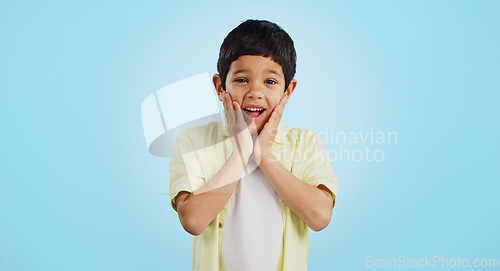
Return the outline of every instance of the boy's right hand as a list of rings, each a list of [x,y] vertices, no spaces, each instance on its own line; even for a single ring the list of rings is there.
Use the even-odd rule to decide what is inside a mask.
[[[233,147],[233,151],[232,155],[238,155],[244,159],[245,164],[246,164],[253,151],[253,142],[251,133],[249,128],[243,117],[243,113],[238,102],[233,101],[229,93],[225,92],[223,95],[223,102],[227,124],[227,128],[230,136]],[[251,122],[250,126],[255,126],[255,122]]]

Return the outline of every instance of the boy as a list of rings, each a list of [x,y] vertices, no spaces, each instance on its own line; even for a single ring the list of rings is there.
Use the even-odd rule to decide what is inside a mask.
[[[275,24],[267,21],[247,20],[229,33],[222,44],[217,67],[219,73],[212,77],[219,99],[225,107],[225,119],[219,123],[213,123],[183,131],[178,135],[170,164],[170,194],[172,206],[178,213],[180,221],[185,230],[194,235],[193,250],[193,270],[223,270],[227,271],[246,270],[271,271],[280,270],[306,270],[308,253],[308,227],[318,232],[329,224],[338,188],[338,181],[334,174],[324,147],[317,135],[311,131],[283,126],[280,122],[286,104],[298,83],[295,79],[296,55],[292,40],[286,32]]]

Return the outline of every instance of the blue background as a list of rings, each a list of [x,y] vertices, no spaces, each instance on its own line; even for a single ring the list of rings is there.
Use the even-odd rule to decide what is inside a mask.
[[[452,258],[498,258],[500,254],[499,175],[498,171],[500,40],[498,33],[500,5],[498,1],[250,1],[243,2],[177,1],[124,2],[78,1],[7,1],[0,2],[0,116],[2,128],[0,144],[0,270],[190,270],[192,237],[182,229],[168,199],[168,158],[154,157],[147,152],[140,116],[140,105],[147,96],[167,84],[206,71],[215,73],[219,47],[228,32],[248,18],[268,19],[281,25],[294,39],[298,55],[297,88],[285,110],[284,123],[291,126],[311,129],[319,133],[326,130],[364,132],[397,132],[397,143],[371,146],[383,150],[385,159],[379,162],[335,161],[333,167],[340,181],[340,189],[331,224],[319,233],[311,232],[309,270],[365,270],[367,256],[378,258],[441,256]],[[326,149],[336,149],[335,142],[327,142]]]

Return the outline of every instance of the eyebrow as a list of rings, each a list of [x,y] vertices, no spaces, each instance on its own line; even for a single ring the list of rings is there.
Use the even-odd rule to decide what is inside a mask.
[[[278,71],[270,69],[269,71],[268,69],[268,72],[276,75],[282,77],[282,76]]]
[[[239,73],[244,73],[249,71],[245,69],[239,69],[241,70],[237,70],[232,73],[234,75],[238,74]]]
[[[280,77],[282,77],[282,76],[278,71],[271,69],[267,70],[268,73],[274,74]],[[234,75],[241,73],[243,73],[250,72],[246,69],[239,69],[241,70],[237,70],[232,73]]]

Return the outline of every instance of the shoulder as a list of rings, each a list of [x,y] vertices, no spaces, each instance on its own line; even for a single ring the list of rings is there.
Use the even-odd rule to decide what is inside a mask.
[[[190,128],[185,129],[180,131],[176,137],[175,144],[176,146],[184,151],[189,150],[194,150],[206,147],[207,146],[213,145],[224,140],[224,131],[221,123],[217,122],[212,122],[207,124]]]
[[[218,126],[221,126],[219,122],[212,122],[207,124],[189,128],[183,130],[179,132],[178,136],[192,136],[190,137],[205,136],[211,134],[215,132],[218,132],[220,127]]]
[[[313,131],[308,129],[302,128],[298,128],[286,126],[282,125],[282,132],[281,134],[282,140],[290,142],[301,143],[322,143],[322,142],[319,136]]]

